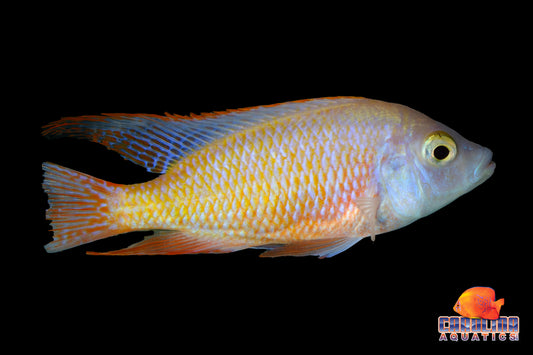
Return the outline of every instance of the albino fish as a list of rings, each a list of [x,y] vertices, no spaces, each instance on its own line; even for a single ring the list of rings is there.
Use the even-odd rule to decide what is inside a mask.
[[[495,168],[490,150],[465,139],[453,130],[406,106],[358,97],[335,97],[299,101],[191,116],[138,114],[109,114],[64,118],[45,126],[43,134],[48,137],[77,137],[100,143],[131,161],[161,175],[151,181],[130,185],[115,184],[48,162],[44,163],[44,189],[50,198],[46,216],[52,223],[54,240],[45,246],[47,252],[56,252],[130,231],[154,231],[142,241],[120,250],[94,254],[118,255],[224,253],[250,248],[268,249],[260,256],[309,255],[331,257],[347,249],[365,237],[372,237],[404,226],[439,209],[479,185],[491,176]]]

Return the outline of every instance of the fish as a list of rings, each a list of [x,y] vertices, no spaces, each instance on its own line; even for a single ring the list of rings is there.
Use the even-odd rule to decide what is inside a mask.
[[[463,292],[456,303],[453,308],[454,311],[463,316],[469,318],[478,318],[491,320],[498,319],[501,307],[504,305],[504,297],[495,302],[495,291],[489,287],[473,287]]]
[[[453,130],[417,111],[403,105],[359,97],[327,97],[187,116],[166,113],[162,115],[117,113],[63,118],[44,126],[42,134],[48,138],[72,137],[99,143],[158,176],[150,181],[134,184],[113,183],[49,162],[43,162],[44,179],[43,188],[48,197],[47,219],[51,221],[53,240],[45,245],[45,251],[53,253],[132,231],[151,231],[144,240],[118,250],[86,253],[92,255],[164,255],[232,252],[250,248],[265,250],[260,257],[299,256],[313,255],[323,258],[331,257],[344,251],[362,239],[398,229],[434,212],[484,182],[493,174],[495,167],[490,150],[467,140]]]

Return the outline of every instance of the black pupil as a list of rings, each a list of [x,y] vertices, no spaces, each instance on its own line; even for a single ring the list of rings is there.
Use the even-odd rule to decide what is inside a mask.
[[[440,145],[436,147],[435,147],[433,151],[433,156],[438,160],[442,160],[448,157],[448,156],[450,152],[449,150],[446,146]]]

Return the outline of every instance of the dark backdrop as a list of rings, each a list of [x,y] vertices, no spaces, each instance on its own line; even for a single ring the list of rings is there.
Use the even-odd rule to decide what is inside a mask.
[[[497,298],[506,298],[501,314],[523,316],[529,263],[526,253],[529,169],[531,150],[518,147],[532,133],[523,125],[529,120],[521,93],[524,76],[515,59],[521,55],[495,29],[483,35],[472,29],[468,36],[443,34],[426,38],[418,30],[404,35],[389,32],[376,40],[350,33],[350,26],[337,30],[345,35],[323,34],[320,28],[275,38],[267,34],[246,36],[246,28],[215,26],[206,34],[167,25],[160,32],[146,34],[138,22],[134,29],[114,25],[111,36],[104,30],[96,36],[77,21],[66,21],[43,48],[43,61],[36,62],[39,77],[32,89],[38,94],[27,127],[38,148],[32,167],[32,201],[29,222],[35,228],[22,242],[32,262],[38,263],[27,280],[34,297],[35,318],[43,322],[37,331],[50,339],[58,335],[45,324],[61,324],[61,330],[82,344],[95,347],[108,341],[115,346],[140,344],[150,348],[168,345],[225,348],[244,347],[250,351],[288,349],[357,349],[363,339],[383,344],[447,345],[438,343],[437,316],[454,314],[452,307],[461,293],[473,285],[494,287]],[[40,126],[66,116],[119,112],[189,114],[335,95],[361,96],[400,103],[420,111],[458,131],[468,139],[492,149],[497,167],[495,173],[487,182],[441,210],[402,229],[379,236],[374,244],[367,238],[345,252],[330,259],[320,260],[314,257],[262,259],[256,249],[229,254],[137,257],[97,257],[84,255],[87,250],[111,250],[142,239],[142,234],[131,234],[94,243],[57,254],[46,254],[43,247],[52,237],[44,217],[47,196],[41,191],[42,174],[40,163],[49,161],[117,183],[145,182],[155,176],[97,144],[71,139],[47,140],[40,137]],[[517,346],[509,342],[487,341],[493,346]],[[82,32],[72,38],[65,35],[74,27]],[[89,330],[87,324],[97,320],[98,328]]]

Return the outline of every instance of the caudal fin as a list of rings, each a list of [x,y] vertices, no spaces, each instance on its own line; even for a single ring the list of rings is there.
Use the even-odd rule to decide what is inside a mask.
[[[51,221],[54,234],[54,240],[45,246],[47,252],[57,252],[114,235],[122,233],[113,221],[113,216],[110,210],[110,205],[113,200],[114,191],[118,185],[104,181],[76,171],[47,162],[43,164],[44,176],[43,189],[48,194],[50,207],[46,213],[46,218]]]
[[[504,305],[504,300],[503,298],[499,300],[494,302],[493,302],[491,307],[489,307],[482,313],[481,318],[486,319],[494,320],[499,318],[499,315],[501,307],[502,306]]]
[[[500,298],[502,299],[496,300],[494,304],[499,315],[501,307],[502,306],[504,305],[504,298]]]

